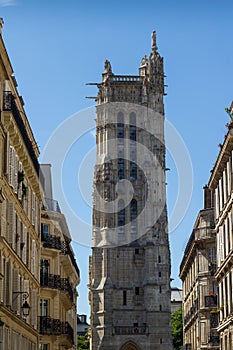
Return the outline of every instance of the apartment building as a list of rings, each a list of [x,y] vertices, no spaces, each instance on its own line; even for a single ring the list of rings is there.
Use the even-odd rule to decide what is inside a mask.
[[[184,349],[189,350],[219,349],[219,337],[217,331],[218,321],[217,285],[215,280],[216,262],[216,238],[214,228],[214,212],[212,206],[212,195],[208,187],[204,187],[204,192],[205,202],[204,209],[199,212],[193,230],[186,247],[183,259],[180,266],[180,277],[182,281],[183,297],[183,322],[184,344]]]
[[[1,111],[0,132],[0,216],[1,220],[0,249],[0,349],[25,350],[38,350],[39,335],[38,330],[38,313],[39,291],[40,231],[40,217],[41,195],[39,177],[39,165],[38,160],[39,152],[25,112],[23,100],[17,90],[17,84],[9,58],[1,34],[0,37],[0,107]],[[4,21],[0,18],[0,31]]]
[[[220,151],[212,171],[208,186],[214,192],[215,204],[214,208],[215,214],[215,226],[217,241],[217,267],[216,276],[219,294],[218,296],[219,308],[219,323],[218,330],[220,338],[220,350],[231,350],[233,347],[233,292],[232,284],[233,280],[233,240],[232,236],[233,194],[233,183],[232,179],[233,161],[233,125],[232,121],[233,109],[233,103],[228,111],[231,117],[231,121],[228,125],[228,132],[225,137],[224,142],[220,147]]]
[[[76,288],[79,283],[79,271],[71,245],[71,238],[65,217],[61,212],[58,202],[53,199],[51,185],[50,165],[41,165],[42,171],[45,181],[45,197],[43,203],[41,214],[41,244],[40,275],[40,283],[41,287],[40,292],[39,322],[40,342],[40,350],[54,350],[77,349],[77,344],[76,340],[77,332],[77,311],[76,307],[77,293]]]

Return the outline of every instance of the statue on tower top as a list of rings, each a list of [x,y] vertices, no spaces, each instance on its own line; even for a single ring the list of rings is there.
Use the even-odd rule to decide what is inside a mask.
[[[110,61],[106,60],[105,59],[104,68],[104,73],[108,73],[112,74],[112,70]]]
[[[153,52],[157,52],[157,48],[158,50],[156,43],[156,32],[155,29],[152,33],[152,50]]]

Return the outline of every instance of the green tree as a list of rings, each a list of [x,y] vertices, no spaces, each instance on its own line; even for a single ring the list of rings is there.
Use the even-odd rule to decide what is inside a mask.
[[[172,333],[173,342],[174,350],[178,350],[182,347],[183,343],[183,323],[182,312],[182,308],[181,306],[178,310],[173,312],[171,317]]]
[[[88,350],[89,348],[89,342],[88,331],[84,336],[78,335],[77,338],[77,349],[80,350]]]

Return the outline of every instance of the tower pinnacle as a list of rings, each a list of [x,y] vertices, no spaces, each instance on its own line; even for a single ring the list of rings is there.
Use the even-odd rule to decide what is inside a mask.
[[[157,48],[158,50],[156,43],[156,33],[155,29],[152,33],[152,44],[151,48],[152,46],[152,51],[155,52],[157,52]]]

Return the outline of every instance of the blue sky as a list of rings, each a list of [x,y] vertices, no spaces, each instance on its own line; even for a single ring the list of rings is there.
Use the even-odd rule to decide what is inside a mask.
[[[193,188],[191,200],[188,210],[179,226],[170,235],[172,258],[172,269],[173,285],[181,286],[178,276],[180,263],[184,249],[198,212],[203,207],[202,188],[207,182],[219,149],[218,144],[222,142],[227,130],[225,125],[229,120],[224,110],[233,100],[232,88],[233,74],[232,16],[233,3],[229,1],[208,0],[185,1],[181,0],[125,1],[110,2],[105,1],[45,1],[1,0],[0,5],[0,16],[4,18],[3,36],[14,70],[18,85],[18,90],[24,97],[26,111],[42,155],[47,143],[58,126],[74,114],[93,106],[94,102],[84,97],[96,95],[96,89],[84,84],[101,81],[104,59],[110,59],[115,74],[137,74],[142,56],[150,52],[151,31],[156,28],[159,51],[164,58],[167,89],[165,100],[166,119],[171,122],[183,139],[191,158],[193,171]],[[62,186],[70,207],[83,221],[91,223],[91,208],[81,196],[80,184],[78,178],[80,164],[87,154],[94,146],[94,139],[90,133],[86,134],[71,144],[65,158],[62,174]],[[80,295],[78,305],[80,313],[89,313],[86,286],[88,282],[88,257],[90,249],[76,242],[84,242],[83,238],[90,235],[90,229],[79,227],[65,205],[62,209],[67,216],[68,223],[75,241],[73,245],[81,272]],[[172,169],[167,174],[167,188],[169,213],[171,213],[177,196],[179,173],[172,159],[168,153],[167,166]],[[91,168],[84,187],[90,201],[92,188],[91,177]],[[79,124],[75,126],[78,132],[85,120],[85,112],[80,112]],[[59,156],[55,153],[49,157],[45,155],[43,159],[53,164]],[[60,193],[54,186],[54,197],[63,203]],[[55,184],[58,176],[54,174]]]

